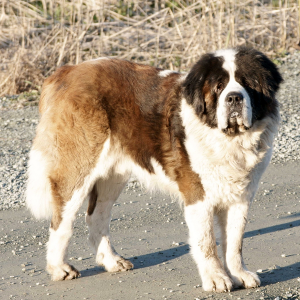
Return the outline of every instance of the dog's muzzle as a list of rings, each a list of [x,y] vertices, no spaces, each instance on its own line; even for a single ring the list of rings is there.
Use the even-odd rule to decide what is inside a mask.
[[[244,98],[242,94],[238,92],[231,92],[226,96],[225,100],[228,110],[228,118],[231,119],[235,119],[239,117],[242,117],[243,108],[244,102]]]
[[[243,87],[236,83],[235,85],[232,83],[221,93],[217,109],[218,128],[228,135],[232,135],[244,132],[249,129],[252,125],[252,112],[251,101],[249,96],[247,92]]]

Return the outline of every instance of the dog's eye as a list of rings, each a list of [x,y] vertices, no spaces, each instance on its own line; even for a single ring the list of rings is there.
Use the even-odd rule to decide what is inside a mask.
[[[218,92],[222,90],[223,88],[223,83],[221,82],[219,82],[217,86],[217,90]]]

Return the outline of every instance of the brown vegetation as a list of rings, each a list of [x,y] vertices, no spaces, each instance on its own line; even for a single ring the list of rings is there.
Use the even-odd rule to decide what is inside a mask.
[[[299,41],[299,0],[195,0],[154,0],[150,1],[132,0],[44,0],[36,1],[14,0],[16,1],[0,0],[0,95],[21,93],[32,89],[39,90],[44,79],[58,67],[65,64],[76,64],[88,59],[104,56],[117,56],[124,59],[143,62],[160,67],[179,70],[188,68],[204,52],[232,46],[243,45],[253,46],[271,55],[281,52]]]

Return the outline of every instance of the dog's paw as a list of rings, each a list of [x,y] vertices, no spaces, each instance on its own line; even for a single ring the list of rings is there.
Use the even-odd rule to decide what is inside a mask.
[[[105,254],[107,255],[98,255],[96,260],[98,264],[104,266],[107,271],[110,272],[115,272],[126,271],[132,269],[134,266],[131,262],[118,255],[112,255],[114,256],[109,255]]]
[[[106,270],[106,271],[111,272],[120,272],[127,271],[133,269],[133,265],[130,261],[125,259],[122,257],[121,257],[117,260],[116,260],[114,264],[106,265],[104,266]]]
[[[80,277],[80,273],[71,265],[67,264],[57,266],[47,265],[47,270],[50,275],[51,273],[51,279],[54,281],[70,280],[73,279]]]
[[[134,265],[128,260],[123,259],[125,258],[120,257],[119,260],[117,260],[114,266],[110,266],[109,269],[105,266],[106,270],[109,272],[113,272],[126,271],[132,269],[133,269]]]
[[[205,292],[206,291],[212,291],[220,293],[223,292],[228,292],[232,290],[233,288],[233,283],[229,276],[222,270],[213,272],[212,271],[208,272],[203,276],[202,277],[202,286]]]
[[[243,269],[237,272],[232,272],[230,277],[231,277],[234,283],[234,287],[238,287],[253,288],[260,286],[261,283],[259,278],[258,275],[252,272]]]

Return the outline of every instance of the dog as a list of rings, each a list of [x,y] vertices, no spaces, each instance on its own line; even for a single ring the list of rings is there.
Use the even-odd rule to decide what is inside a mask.
[[[242,256],[242,241],[249,207],[257,190],[259,181],[271,158],[273,141],[278,129],[280,119],[278,102],[275,97],[282,78],[276,66],[262,53],[252,48],[239,47],[203,54],[187,75],[114,58],[102,58],[84,62],[75,66],[63,66],[44,82],[39,106],[40,118],[30,155],[26,201],[35,218],[51,218],[50,235],[47,250],[47,269],[54,281],[78,278],[81,274],[66,261],[67,249],[76,213],[86,198],[89,200],[86,219],[89,229],[89,240],[96,253],[96,262],[110,272],[125,271],[133,268],[133,264],[116,253],[110,242],[109,229],[112,206],[133,173],[146,187],[155,186],[176,196],[183,202],[186,222],[188,226],[191,252],[198,268],[204,291],[228,292],[236,287],[254,288],[260,285],[260,278],[245,267]],[[224,264],[218,256],[215,239],[213,221],[216,216],[221,229]]]

